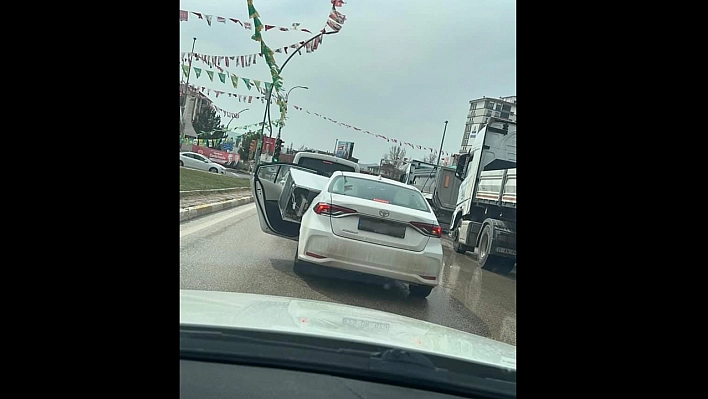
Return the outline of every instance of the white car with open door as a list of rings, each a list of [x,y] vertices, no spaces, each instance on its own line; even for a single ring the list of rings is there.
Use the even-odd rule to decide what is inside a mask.
[[[264,232],[299,241],[294,263],[295,272],[303,262],[379,276],[409,283],[411,296],[427,297],[433,288],[439,284],[443,255],[441,240],[442,231],[432,210],[420,191],[414,187],[395,181],[353,172],[334,172],[329,178],[282,164],[261,166],[256,169],[252,184],[261,227]]]

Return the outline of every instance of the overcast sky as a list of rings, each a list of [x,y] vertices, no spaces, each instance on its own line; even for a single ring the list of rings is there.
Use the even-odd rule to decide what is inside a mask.
[[[294,56],[282,72],[285,90],[297,85],[308,86],[310,90],[296,89],[290,95],[288,119],[281,135],[286,144],[333,151],[336,139],[355,142],[354,155],[363,163],[377,163],[393,143],[364,133],[363,130],[426,147],[439,148],[445,120],[449,121],[443,151],[458,152],[471,99],[516,95],[515,2],[510,0],[450,0],[442,2],[415,0],[350,0],[336,10],[346,15],[346,21],[338,34],[324,36],[323,42],[315,52]],[[191,51],[193,36],[197,38],[195,52],[213,55],[238,55],[259,53],[259,44],[249,38],[253,33],[232,22],[229,17],[249,22],[246,0],[181,0],[180,9],[190,11],[189,21],[180,23],[180,51]],[[295,22],[315,33],[325,25],[332,6],[330,0],[253,0],[264,24],[289,27]],[[248,108],[230,127],[261,122],[265,106],[258,100],[247,105],[225,95],[215,96],[213,92],[210,97],[218,107],[233,112]],[[273,49],[306,40],[313,36],[305,32],[271,30],[261,32],[267,45]],[[213,83],[204,72],[198,80],[192,71],[190,84],[238,94],[258,95],[255,89],[248,91],[242,83],[235,90],[228,79],[224,85],[215,75]],[[263,58],[259,58],[256,64],[246,68],[230,66],[227,70],[239,76],[271,82],[270,74]],[[357,131],[295,109],[293,105],[363,129]],[[406,147],[407,156],[421,159],[431,151]],[[192,11],[214,15],[211,26],[194,15]],[[289,55],[275,53],[276,62],[281,65]],[[217,16],[228,18],[225,24],[215,22]],[[271,117],[278,117],[277,107],[271,107]],[[193,66],[210,68],[196,61]],[[221,118],[225,125],[231,118]]]

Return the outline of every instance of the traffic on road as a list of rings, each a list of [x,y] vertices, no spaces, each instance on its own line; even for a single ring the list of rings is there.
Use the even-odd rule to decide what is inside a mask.
[[[479,2],[452,0],[445,2],[376,2],[317,0],[310,2],[181,0],[180,5],[180,393],[181,397],[399,398],[516,397],[516,58],[515,1]]]

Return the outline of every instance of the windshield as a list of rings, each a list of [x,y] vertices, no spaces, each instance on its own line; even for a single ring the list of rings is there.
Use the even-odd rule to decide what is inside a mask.
[[[351,0],[278,1],[274,0],[180,0],[179,40],[180,126],[180,209],[180,289],[202,292],[190,309],[197,313],[209,294],[218,291],[218,306],[194,320],[255,326],[295,334],[319,334],[351,343],[367,340],[402,348],[516,369],[516,2],[511,0],[430,2],[419,0],[400,2]],[[249,298],[248,304],[259,303],[259,312],[242,308],[243,295],[288,298],[283,300]],[[461,154],[468,155],[466,167],[455,170]]]
[[[386,203],[411,209],[422,211],[428,211],[429,209],[426,201],[418,191],[388,183],[384,181],[377,181],[352,177],[338,176],[333,181],[330,190],[333,193],[365,199],[382,203]]]
[[[324,176],[330,177],[333,173],[337,171],[350,172],[354,172],[355,170],[353,167],[336,163],[330,161],[313,158],[306,157],[302,157],[299,161],[298,165],[309,169],[316,170],[320,174]]]

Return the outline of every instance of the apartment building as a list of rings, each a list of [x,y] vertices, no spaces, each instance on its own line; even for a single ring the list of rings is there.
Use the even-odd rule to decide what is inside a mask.
[[[516,122],[516,96],[510,96],[496,98],[484,97],[470,101],[470,106],[459,153],[466,153],[470,149],[471,145],[475,138],[477,133],[484,125],[490,117],[494,117]]]

